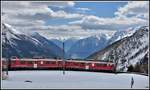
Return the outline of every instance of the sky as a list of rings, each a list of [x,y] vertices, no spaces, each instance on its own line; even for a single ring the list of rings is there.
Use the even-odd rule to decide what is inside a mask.
[[[148,1],[144,1],[114,2],[85,2],[63,1],[59,2],[45,1],[38,2],[24,1],[2,1],[1,7],[1,13],[2,22],[5,23],[9,24],[17,30],[24,33],[28,34],[29,33],[37,32],[42,35],[43,35],[48,38],[69,38],[71,37],[82,38],[97,34],[103,33],[107,34],[111,34],[118,30],[126,30],[130,28],[131,27],[135,27],[144,26],[149,24],[148,20],[149,18],[149,6]]]

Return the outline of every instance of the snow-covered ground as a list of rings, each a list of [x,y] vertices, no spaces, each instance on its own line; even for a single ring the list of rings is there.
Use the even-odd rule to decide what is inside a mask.
[[[7,80],[2,80],[2,88],[7,89],[14,88],[12,89],[19,88],[43,88],[41,89],[52,88],[50,89],[59,88],[63,89],[66,88],[74,88],[78,89],[78,88],[82,89],[95,88],[103,89],[101,88],[112,88],[110,89],[117,88],[130,88],[131,79],[132,75],[134,79],[134,83],[133,88],[149,88],[149,78],[150,77],[141,75],[133,74],[127,74],[123,73],[117,74],[109,73],[91,72],[72,71],[66,71],[65,75],[63,75],[62,71],[10,71],[9,74],[9,79]],[[26,82],[24,81],[29,80],[33,82]]]

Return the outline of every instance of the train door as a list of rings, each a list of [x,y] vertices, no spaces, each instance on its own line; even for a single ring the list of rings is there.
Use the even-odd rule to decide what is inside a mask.
[[[93,70],[95,69],[95,62],[92,62],[90,66],[90,69]]]
[[[87,70],[89,70],[89,65],[90,64],[86,63],[85,68]]]
[[[44,62],[43,59],[39,59],[38,61],[37,59],[37,67],[40,68],[43,66],[44,66]],[[35,66],[36,68],[36,63]]]
[[[19,65],[19,58],[15,57],[16,61],[15,59],[17,65],[18,63]]]
[[[58,68],[58,59],[56,59],[56,65]]]
[[[37,68],[37,61],[34,61],[33,68]]]

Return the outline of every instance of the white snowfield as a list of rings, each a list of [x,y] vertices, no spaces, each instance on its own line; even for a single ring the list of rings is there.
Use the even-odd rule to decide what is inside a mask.
[[[2,88],[5,89],[17,89],[15,88],[24,89],[24,88],[35,89],[39,88],[46,89],[102,89],[106,88],[115,89],[123,88],[126,89],[130,89],[131,87],[131,79],[133,76],[134,81],[133,88],[136,89],[141,88],[139,89],[149,88],[149,78],[150,77],[141,75],[133,74],[128,74],[124,73],[116,74],[110,73],[94,72],[90,72],[72,71],[66,71],[64,76],[62,71],[10,71],[9,74],[9,79],[7,80],[2,80]],[[31,82],[24,82],[27,81],[33,81]]]

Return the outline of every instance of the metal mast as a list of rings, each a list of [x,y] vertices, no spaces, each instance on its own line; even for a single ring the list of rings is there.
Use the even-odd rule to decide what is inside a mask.
[[[63,42],[63,75],[65,75],[65,57],[64,59],[65,56],[65,52],[64,43],[65,39]]]

